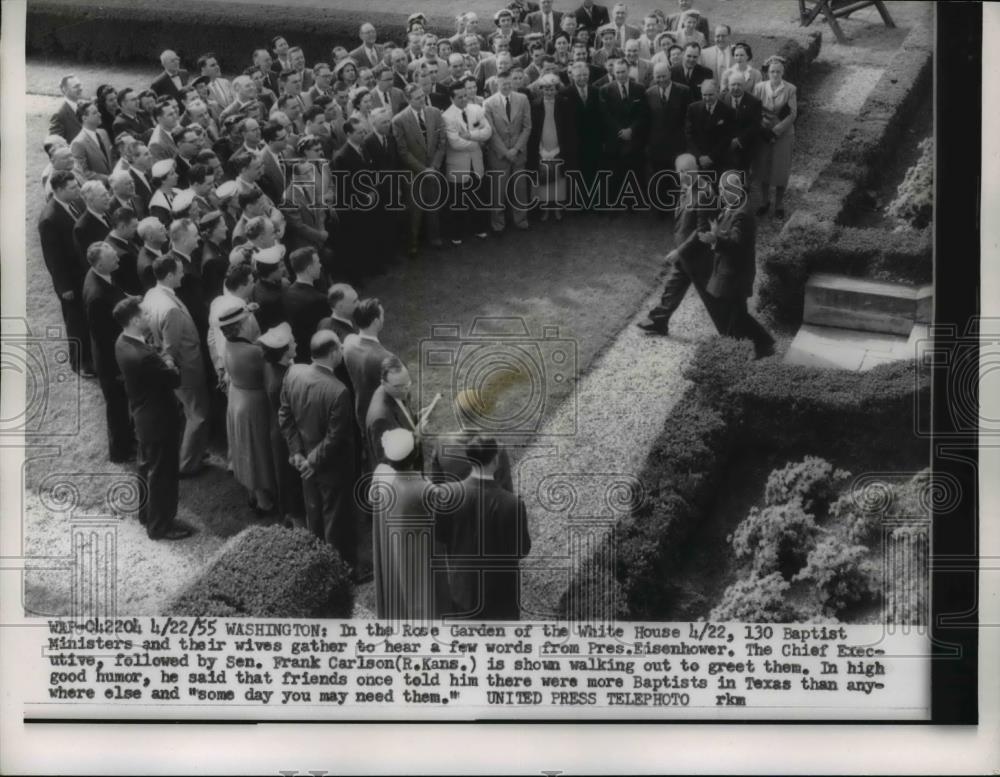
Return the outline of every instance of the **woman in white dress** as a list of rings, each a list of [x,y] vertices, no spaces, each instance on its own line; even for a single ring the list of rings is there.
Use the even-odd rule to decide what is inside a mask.
[[[757,211],[758,216],[766,215],[771,206],[770,187],[774,187],[774,216],[779,219],[784,219],[783,199],[789,178],[794,137],[794,125],[797,115],[796,87],[784,80],[785,60],[777,56],[773,56],[764,63],[768,78],[755,86],[754,95],[762,102],[762,132],[764,136],[755,167],[755,177],[760,181],[763,200],[763,204]]]

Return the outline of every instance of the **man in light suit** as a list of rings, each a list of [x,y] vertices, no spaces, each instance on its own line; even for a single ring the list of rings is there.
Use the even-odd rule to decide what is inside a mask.
[[[354,500],[356,472],[356,435],[347,388],[333,373],[343,358],[341,346],[335,334],[327,329],[314,334],[310,342],[311,364],[294,364],[288,369],[282,385],[278,422],[288,447],[291,462],[301,474],[308,529],[335,548],[345,562],[353,567],[357,564],[357,513]]]
[[[718,25],[715,30],[714,45],[703,48],[701,54],[700,63],[712,71],[714,79],[721,85],[722,81],[722,74],[733,64],[732,53],[729,47],[730,29],[729,25]]]
[[[387,356],[380,365],[381,382],[372,396],[366,418],[366,440],[368,448],[368,454],[372,467],[387,461],[382,444],[382,434],[392,429],[402,428],[414,433],[417,454],[413,457],[417,463],[423,462],[420,441],[421,426],[418,414],[414,413],[409,406],[412,382],[408,370],[396,356]]]
[[[117,158],[114,147],[105,130],[101,128],[101,117],[95,102],[80,102],[77,108],[77,117],[81,124],[81,129],[71,143],[71,148],[77,170],[88,180],[99,179],[105,182],[113,169]]]
[[[543,43],[547,46],[561,29],[562,12],[553,10],[553,0],[541,0],[539,10],[528,14],[526,20],[531,32],[543,34]]]
[[[653,77],[653,68],[650,62],[639,58],[639,43],[638,39],[631,39],[625,43],[624,52],[624,58],[628,66],[629,78],[637,83],[641,86],[648,89]]]
[[[625,44],[630,40],[639,38],[641,34],[641,30],[634,26],[627,24],[628,7],[623,3],[618,3],[613,6],[611,13],[611,22],[615,28],[616,46],[624,51]]]
[[[205,367],[200,335],[192,315],[177,294],[184,276],[184,270],[174,256],[166,255],[156,260],[152,266],[158,284],[145,293],[142,305],[149,318],[153,340],[156,347],[170,356],[180,373],[180,381],[175,393],[183,406],[185,421],[180,449],[179,476],[196,476],[204,471],[208,443],[210,400],[206,382]]]
[[[373,107],[388,107],[394,117],[407,106],[407,100],[403,91],[393,85],[394,75],[388,68],[380,71],[377,78],[376,87],[371,94]]]
[[[180,57],[171,50],[164,50],[160,56],[160,61],[164,71],[158,78],[153,81],[150,88],[160,97],[165,96],[178,97],[181,89],[187,85],[188,77],[187,71],[180,68]]]
[[[486,149],[487,162],[490,174],[490,183],[494,188],[492,199],[494,206],[491,212],[491,227],[494,232],[501,232],[505,225],[505,208],[510,203],[515,227],[519,229],[528,229],[526,210],[517,203],[527,203],[527,180],[519,171],[524,171],[527,152],[527,146],[531,131],[531,113],[528,97],[513,90],[510,72],[499,74],[497,78],[498,92],[485,100],[483,108],[493,131]]]
[[[137,298],[129,297],[119,302],[113,310],[114,320],[122,330],[115,343],[115,358],[121,373],[138,442],[138,476],[146,484],[147,496],[139,518],[151,539],[183,539],[191,534],[191,528],[176,521],[178,498],[178,455],[180,431],[183,425],[179,404],[174,392],[180,388],[181,377],[172,356],[149,345],[146,338],[151,334],[147,316]]]
[[[170,101],[156,104],[154,110],[155,126],[149,140],[148,147],[154,161],[160,161],[166,159],[175,159],[179,154],[179,150],[172,136],[174,131],[179,126],[179,116],[176,108]]]
[[[495,481],[500,448],[495,438],[477,435],[467,445],[467,454],[472,466],[469,476],[459,483],[448,483],[441,486],[449,494],[440,502],[449,506],[448,512],[435,513],[436,530],[445,543],[449,585],[452,601],[451,612],[442,615],[458,619],[487,620],[518,620],[520,616],[520,583],[519,562],[530,552],[531,544],[525,507],[521,498],[503,488]]]
[[[210,80],[208,86],[210,94],[215,97],[220,109],[224,109],[232,103],[236,98],[232,83],[227,79],[221,77],[221,69],[216,55],[212,52],[207,52],[199,57],[197,63],[201,76],[207,76]]]
[[[444,122],[448,145],[445,161],[446,174],[452,189],[449,205],[452,214],[451,239],[452,245],[460,245],[464,236],[471,232],[480,238],[485,238],[487,233],[477,205],[482,199],[480,191],[485,170],[481,145],[492,137],[492,128],[486,117],[482,107],[469,102],[465,85],[457,82],[450,89],[452,104],[442,115]]]
[[[404,184],[404,201],[409,217],[409,252],[411,257],[417,255],[422,224],[432,246],[439,247],[441,243],[438,211],[442,198],[443,182],[439,174],[445,156],[446,138],[442,114],[436,109],[426,105],[426,96],[423,88],[416,84],[409,84],[405,91],[408,107],[393,116],[392,127],[400,160],[413,177]]]
[[[383,46],[375,42],[377,37],[376,28],[370,23],[366,22],[359,28],[359,37],[361,45],[349,52],[349,56],[361,67],[375,68],[380,65],[383,53]]]
[[[368,409],[373,395],[381,382],[381,364],[385,358],[392,355],[379,341],[379,336],[384,324],[384,310],[377,298],[368,298],[357,303],[354,313],[354,319],[359,331],[358,335],[345,338],[344,351],[344,359],[354,392],[356,421],[359,429],[365,429]]]
[[[77,115],[78,102],[82,95],[82,84],[75,75],[70,74],[62,77],[59,86],[64,99],[59,108],[50,118],[49,127],[49,134],[58,135],[62,137],[68,142],[73,140],[79,133],[82,127]]]

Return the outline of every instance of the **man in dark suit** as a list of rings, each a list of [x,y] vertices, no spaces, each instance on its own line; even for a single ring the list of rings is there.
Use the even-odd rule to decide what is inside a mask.
[[[322,318],[316,329],[328,329],[336,333],[342,345],[350,334],[358,335],[359,331],[353,317],[359,300],[356,290],[348,284],[338,283],[332,285],[327,292],[327,301],[331,312],[329,316]]]
[[[712,70],[699,64],[701,49],[697,43],[692,43],[685,48],[681,64],[672,68],[671,73],[672,82],[683,84],[691,90],[691,98],[693,102],[702,98],[700,87],[703,81],[713,78]]]
[[[154,125],[150,116],[138,110],[138,93],[130,87],[126,87],[118,92],[117,98],[120,109],[112,124],[112,131],[115,137],[124,132],[129,134],[137,141],[143,143],[147,142],[152,132]]]
[[[106,241],[116,253],[118,260],[118,267],[112,276],[114,283],[127,294],[142,294],[145,290],[142,286],[138,276],[138,246],[135,241],[138,225],[137,214],[129,208],[120,207],[111,212],[110,221],[112,228],[106,239]]]
[[[600,100],[601,112],[604,119],[604,146],[607,163],[612,172],[610,194],[610,203],[616,203],[628,178],[634,178],[633,186],[641,182],[642,145],[642,129],[644,121],[645,89],[628,78],[628,64],[623,59],[614,63],[613,74],[614,80],[600,89]]]
[[[168,238],[166,228],[156,216],[147,216],[137,224],[137,234],[141,244],[137,257],[136,270],[142,294],[157,284],[152,264],[168,249]]]
[[[106,186],[103,182],[94,180],[86,182],[81,189],[85,208],[77,220],[73,228],[73,238],[80,261],[81,266],[87,266],[86,256],[88,248],[92,243],[103,241],[111,230],[111,225],[108,219],[108,212],[111,202],[111,195]]]
[[[442,486],[448,494],[440,502],[449,505],[448,511],[435,513],[436,529],[444,540],[452,605],[450,617],[477,620],[518,620],[520,616],[520,560],[530,553],[531,543],[525,506],[519,497],[501,487],[494,479],[498,464],[500,446],[494,438],[478,435],[469,442],[466,452],[473,468],[468,477],[459,483],[449,483]]]
[[[730,146],[734,132],[734,113],[732,108],[719,100],[717,86],[713,80],[707,79],[701,85],[702,99],[691,103],[688,108],[685,121],[685,132],[688,152],[695,156],[701,169],[719,172],[724,168],[730,153]]]
[[[713,318],[719,333],[725,336],[752,340],[758,360],[774,353],[774,340],[758,321],[751,316],[747,309],[747,299],[752,296],[756,265],[755,245],[756,239],[756,223],[749,207],[749,192],[744,174],[737,170],[727,170],[720,177],[720,208],[708,231],[699,233],[699,240],[712,250],[712,271],[705,290],[714,298],[715,314]]]
[[[412,381],[405,365],[395,356],[387,356],[381,363],[381,383],[372,396],[366,418],[365,436],[369,459],[373,467],[386,461],[382,443],[382,434],[392,429],[403,428],[413,433],[417,452],[414,459],[419,467],[422,460],[420,449],[420,421],[417,415],[413,413],[409,406]]]
[[[59,87],[64,99],[59,108],[51,117],[49,123],[49,134],[58,135],[62,137],[68,142],[72,141],[79,133],[82,126],[76,114],[78,102],[82,95],[82,84],[76,76],[71,74],[63,77],[60,81]]]
[[[651,181],[656,179],[656,192],[653,203],[658,207],[668,203],[665,188],[673,187],[673,182],[663,175],[663,171],[672,170],[676,159],[685,149],[684,123],[690,99],[690,91],[685,85],[672,83],[670,68],[666,62],[658,62],[654,67],[654,84],[646,92],[646,121],[645,134],[646,154]],[[670,211],[668,206],[663,212]]]
[[[359,185],[361,174],[371,170],[371,162],[364,149],[364,141],[368,131],[360,119],[353,117],[345,122],[343,127],[348,141],[335,155],[332,164],[335,175],[342,176],[345,185],[337,188],[343,192],[344,202],[338,204],[337,212],[339,223],[337,242],[340,256],[344,259],[341,269],[346,277],[340,280],[357,281],[364,273],[364,258],[367,253],[367,237],[372,221],[370,207],[373,203],[374,194]]]
[[[166,50],[160,54],[160,61],[164,71],[158,78],[153,81],[150,88],[159,97],[165,96],[178,97],[181,89],[187,85],[188,77],[187,71],[180,68],[180,57],[171,50]]]
[[[591,0],[583,0],[582,5],[575,11],[578,27],[580,29],[586,29],[593,33],[600,27],[610,22],[610,18],[608,10],[606,6],[596,4]]]
[[[309,344],[318,327],[319,322],[329,314],[329,308],[325,293],[315,286],[322,273],[319,257],[314,248],[302,247],[292,252],[289,258],[290,265],[295,275],[295,280],[283,290],[283,305],[288,323],[291,325],[296,344],[296,363],[309,363]]]
[[[314,335],[310,342],[311,364],[295,364],[290,367],[283,381],[278,419],[280,428],[288,446],[291,462],[301,474],[308,527],[315,535],[332,545],[352,568],[357,562],[357,512],[354,502],[356,447],[355,429],[348,391],[333,373],[343,357],[339,342],[334,332],[323,330]]]
[[[543,43],[547,46],[560,31],[563,12],[553,10],[553,0],[541,0],[539,10],[527,14],[525,21],[529,27],[531,32],[542,34],[543,38]]]
[[[110,462],[119,463],[129,461],[134,455],[135,441],[125,388],[115,356],[116,342],[121,330],[113,315],[114,307],[126,297],[126,293],[113,281],[113,274],[119,269],[118,254],[109,243],[99,242],[89,246],[87,258],[91,268],[85,277],[82,292],[84,308],[90,332],[94,366],[106,405],[106,417]]]
[[[384,324],[384,311],[377,297],[359,301],[354,312],[354,319],[359,331],[358,336],[349,338],[345,343],[344,359],[354,391],[356,418],[359,429],[365,429],[368,408],[372,397],[381,382],[381,366],[384,359],[392,354],[379,342],[379,336]]]
[[[728,166],[742,171],[748,175],[756,152],[761,129],[762,106],[760,100],[745,91],[746,79],[742,73],[736,72],[730,74],[729,83],[729,91],[721,101],[734,110],[733,137],[730,144]]]
[[[399,244],[400,214],[389,206],[401,202],[398,179],[389,174],[400,169],[397,142],[392,130],[392,114],[389,108],[378,108],[372,111],[370,118],[374,130],[365,138],[363,149],[369,159],[372,171],[386,173],[385,177],[378,183],[376,208],[370,215],[369,240],[369,265],[365,268],[366,272],[379,272],[391,261]]]
[[[669,319],[682,302],[689,287],[693,284],[710,315],[714,314],[713,299],[705,290],[710,271],[710,263],[707,249],[698,238],[699,233],[708,230],[712,203],[711,192],[698,177],[698,163],[691,154],[682,154],[676,159],[675,166],[680,178],[681,187],[674,216],[674,234],[673,249],[667,254],[666,261],[668,270],[660,302],[648,314],[648,320],[638,323],[638,327],[651,334],[669,336]]]
[[[275,122],[270,122],[262,129],[262,138],[266,146],[261,154],[261,160],[263,164],[263,174],[257,183],[267,196],[276,204],[280,204],[285,187],[285,179],[281,163],[282,155],[286,149],[288,140],[288,132],[282,125]]]
[[[364,22],[359,29],[359,37],[361,45],[349,52],[348,56],[356,62],[359,68],[375,68],[380,65],[383,53],[383,45],[376,43],[377,33],[376,28],[370,23]]]
[[[146,483],[147,495],[139,518],[151,539],[183,539],[191,534],[191,529],[176,521],[178,498],[178,471],[180,436],[183,425],[180,405],[173,392],[181,383],[179,371],[169,355],[162,355],[146,341],[150,333],[149,324],[138,300],[130,297],[119,302],[113,310],[114,319],[122,331],[115,344],[115,358],[121,372],[138,441],[138,476]]]
[[[588,63],[578,60],[571,65],[572,83],[560,92],[556,106],[558,131],[559,120],[557,116],[562,116],[562,124],[571,130],[564,135],[568,143],[563,148],[563,135],[559,136],[561,154],[567,171],[579,176],[584,186],[590,186],[600,162],[603,133],[603,119],[600,112],[599,91],[589,83]]]
[[[81,295],[86,266],[74,241],[74,225],[83,212],[79,205],[80,191],[76,178],[71,171],[56,171],[49,180],[54,193],[42,210],[38,223],[43,258],[60,301],[67,339],[77,345],[70,348],[71,368],[84,377],[93,377],[90,350],[90,342]]]
[[[408,247],[411,257],[418,253],[422,225],[431,245],[441,247],[439,214],[436,205],[438,195],[446,192],[445,183],[439,172],[445,157],[446,139],[443,119],[439,110],[426,105],[426,96],[423,88],[416,84],[411,84],[404,90],[409,106],[395,115],[392,121],[392,130],[397,142],[397,148],[403,167],[411,173],[411,179],[404,184],[404,202],[409,218],[409,234]]]

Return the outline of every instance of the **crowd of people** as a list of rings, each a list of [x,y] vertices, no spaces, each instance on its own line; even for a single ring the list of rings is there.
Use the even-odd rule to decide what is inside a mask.
[[[521,502],[511,491],[509,463],[498,441],[482,434],[448,437],[425,456],[420,442],[427,412],[411,409],[408,368],[378,341],[386,314],[377,298],[359,299],[357,289],[401,252],[416,258],[423,249],[529,227],[529,219],[556,220],[602,177],[609,183],[588,209],[618,211],[627,189],[667,180],[685,197],[652,208],[674,219],[675,244],[662,302],[642,325],[651,334],[668,335],[670,316],[693,284],[720,333],[752,339],[759,356],[770,354],[774,341],[746,311],[754,276],[755,216],[749,212],[748,181],[760,188],[759,216],[782,216],[798,107],[779,56],[754,69],[752,48],[681,0],[677,14],[651,13],[633,27],[624,3],[607,8],[587,0],[573,12],[518,0],[496,12],[488,36],[475,13],[462,13],[452,35],[433,35],[421,13],[409,16],[405,41],[381,41],[373,24],[361,25],[357,48],[333,47],[328,61],[308,63],[302,49],[280,35],[250,53],[239,75],[227,80],[215,53],[203,53],[188,73],[173,50],[161,53],[162,73],[146,88],[100,85],[90,100],[74,74],[61,78],[62,103],[51,117],[42,182],[47,201],[38,221],[42,252],[60,302],[77,372],[97,379],[106,402],[109,459],[136,462],[149,491],[142,516],[150,538],[183,539],[192,530],[177,519],[178,480],[206,472],[212,428],[224,429],[227,465],[256,511],[303,525],[334,546],[362,579],[358,558],[359,505],[378,512],[377,500],[355,494],[361,474],[377,485],[427,482],[421,473],[462,482],[478,499],[451,494],[458,511],[437,515],[446,558],[464,558],[486,545],[509,560],[485,612],[516,616],[509,604],[517,560],[530,546]],[[417,573],[387,550],[386,524],[375,521],[375,572],[383,614],[473,607],[472,566],[449,565],[436,595],[416,595],[399,580],[432,580],[429,554]],[[487,503],[498,526],[473,537],[459,515]]]

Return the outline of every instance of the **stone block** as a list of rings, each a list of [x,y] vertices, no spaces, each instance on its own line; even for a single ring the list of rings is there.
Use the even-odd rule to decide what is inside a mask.
[[[819,273],[810,277],[806,284],[803,321],[807,324],[904,336],[908,336],[918,316],[918,288],[902,284],[889,283],[824,273]],[[929,307],[925,297],[920,297],[924,308]]]

